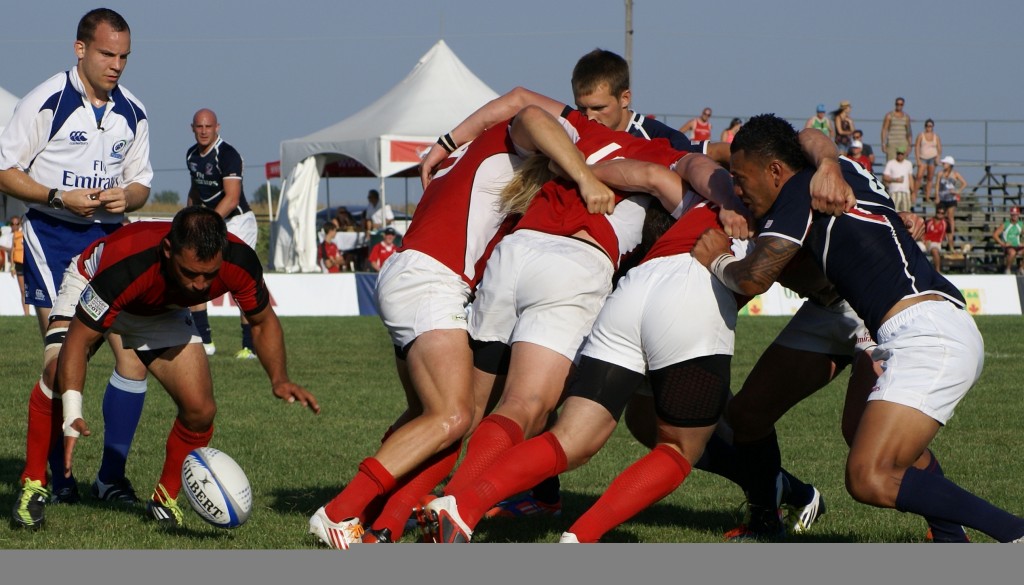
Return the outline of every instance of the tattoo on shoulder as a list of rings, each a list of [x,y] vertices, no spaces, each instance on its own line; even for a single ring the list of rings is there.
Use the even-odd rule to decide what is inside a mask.
[[[800,249],[800,245],[790,240],[776,237],[760,238],[743,263],[747,269],[741,274],[736,274],[736,284],[743,289],[767,290],[779,277],[785,267]]]

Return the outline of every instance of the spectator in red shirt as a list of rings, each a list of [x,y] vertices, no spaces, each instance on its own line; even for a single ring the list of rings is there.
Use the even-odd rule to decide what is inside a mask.
[[[337,273],[342,271],[342,267],[345,265],[344,258],[334,241],[336,235],[339,227],[332,221],[327,221],[322,228],[323,234],[323,239],[318,248],[318,260],[323,270],[329,273]]]
[[[952,233],[948,228],[948,221],[946,215],[946,209],[940,208],[936,210],[935,215],[926,222],[925,231],[922,237],[925,250],[930,254],[933,265],[937,271],[941,272],[941,253],[944,239],[949,250],[953,250],[953,240]]]
[[[848,152],[846,156],[859,164],[867,170],[872,171],[872,163],[870,157],[869,157],[863,153],[863,143],[858,140],[853,140],[850,145]]]
[[[379,271],[386,260],[397,251],[398,247],[394,243],[398,232],[393,227],[388,227],[383,230],[383,240],[375,245],[372,249],[369,256],[370,265],[374,271]]]

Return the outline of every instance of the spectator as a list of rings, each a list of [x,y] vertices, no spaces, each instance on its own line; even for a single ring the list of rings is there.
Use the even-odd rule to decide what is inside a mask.
[[[826,115],[826,106],[823,104],[818,104],[815,115],[808,119],[805,125],[805,128],[814,128],[821,131],[830,138],[833,138],[834,133],[831,121],[830,121]]]
[[[850,146],[849,151],[846,156],[850,159],[856,162],[870,172],[872,166],[871,161],[863,152],[863,144],[858,140],[852,140]]]
[[[688,121],[678,130],[687,135],[695,142],[708,141],[712,139],[710,118],[712,113],[711,107],[705,107],[700,116]]]
[[[369,261],[371,266],[374,271],[379,271],[387,259],[397,251],[397,247],[394,243],[398,232],[392,227],[388,227],[383,230],[383,239],[373,247],[369,255]]]
[[[1024,250],[1021,239],[1024,224],[1020,220],[1020,211],[1017,206],[1010,209],[1010,217],[997,227],[993,235],[995,242],[1003,249],[1005,258],[1005,274],[1012,274],[1018,254]],[[1024,275],[1024,266],[1016,271],[1018,275]]]
[[[318,260],[323,271],[329,273],[336,273],[341,272],[346,264],[343,257],[334,241],[334,239],[338,231],[337,225],[332,221],[328,221],[322,226],[323,239],[319,245],[318,252]]]
[[[910,211],[913,203],[916,202],[916,193],[913,187],[914,176],[912,163],[906,158],[907,150],[905,146],[900,146],[895,149],[895,159],[887,161],[883,171],[883,182],[893,202],[897,212]]]
[[[729,127],[724,130],[721,134],[720,141],[726,143],[732,143],[734,136],[739,130],[742,124],[742,120],[739,118],[733,118],[730,122]]]
[[[924,189],[925,202],[931,200],[932,183],[937,162],[942,156],[942,146],[940,138],[934,131],[934,121],[930,118],[925,121],[925,129],[917,138],[915,142],[914,154],[917,167],[917,172],[915,180],[915,184],[919,190]]]
[[[941,159],[942,168],[936,176],[936,182],[935,186],[936,196],[935,202],[937,207],[941,207],[947,210],[950,234],[955,234],[955,211],[961,196],[961,189],[966,186],[966,182],[958,171],[954,170],[955,158],[947,155]]]
[[[872,170],[875,163],[875,157],[872,146],[863,140],[863,132],[859,129],[855,129],[852,136],[852,140],[860,141],[862,145],[862,153],[870,162],[870,166],[866,166],[867,170]]]
[[[380,199],[380,193],[375,189],[371,189],[367,194],[368,207],[365,213],[365,229],[368,234],[373,231],[376,231],[388,226],[394,221],[394,216],[390,205],[385,205],[382,210]]]
[[[346,207],[342,206],[337,208],[333,223],[336,225],[337,231],[346,232],[350,232],[357,231],[356,223],[350,211]]]
[[[23,312],[25,316],[31,315],[29,305],[25,302],[24,291],[25,293],[24,280],[24,251],[23,238],[24,234],[21,227],[21,217],[13,216],[10,220],[12,242],[9,260],[17,277],[18,288],[22,296]]]
[[[930,255],[932,260],[933,265],[937,271],[941,272],[941,253],[944,241],[948,250],[953,251],[953,238],[946,215],[946,210],[942,208],[937,208],[934,216],[927,221],[925,227],[925,231],[922,237],[922,249]]]
[[[913,138],[910,117],[903,110],[905,103],[904,97],[896,97],[894,110],[886,114],[883,120],[881,132],[881,146],[886,155],[886,161],[895,160],[897,148],[911,149],[913,145]]]
[[[853,134],[855,130],[855,125],[850,115],[852,107],[849,101],[844,100],[840,102],[838,109],[833,111],[832,114],[834,120],[835,140],[837,146],[839,150],[840,154],[846,154],[853,139]]]

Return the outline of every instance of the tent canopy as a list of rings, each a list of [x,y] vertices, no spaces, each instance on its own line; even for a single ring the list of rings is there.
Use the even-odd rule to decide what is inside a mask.
[[[319,272],[316,254],[317,246],[315,216],[320,176],[377,177],[381,179],[382,204],[387,202],[382,183],[385,177],[415,175],[416,166],[435,140],[497,95],[462,63],[443,40],[439,40],[419,61],[406,77],[373,103],[338,123],[301,138],[287,140],[281,143],[280,176],[285,177],[284,191],[277,219],[271,233],[272,268],[289,272]]]

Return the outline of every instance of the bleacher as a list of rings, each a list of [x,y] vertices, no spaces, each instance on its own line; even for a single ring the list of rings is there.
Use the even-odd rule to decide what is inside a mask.
[[[943,260],[943,271],[958,273],[996,274],[1002,273],[1004,266],[1004,256],[1002,250],[995,242],[992,236],[997,227],[1008,218],[1010,208],[1021,205],[1024,188],[1024,164],[998,167],[994,165],[984,165],[985,174],[975,185],[965,187],[955,214],[956,232],[954,242],[957,251],[953,253],[945,252]],[[926,219],[934,214],[934,205],[929,204],[913,210]],[[969,244],[968,251],[963,251],[964,244]]]

